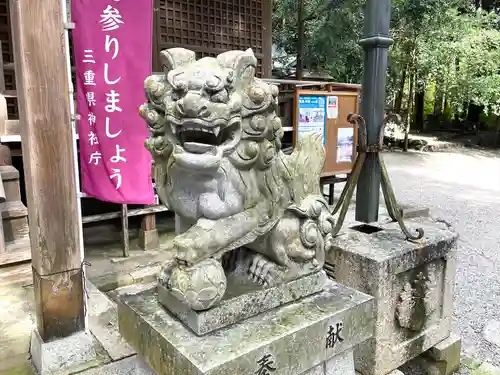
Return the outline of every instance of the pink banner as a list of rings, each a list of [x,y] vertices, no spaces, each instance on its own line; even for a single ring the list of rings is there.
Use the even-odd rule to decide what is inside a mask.
[[[143,85],[145,78],[151,74],[152,48],[152,21],[153,11],[152,0],[140,1],[140,6],[137,0],[72,0],[72,19],[76,26],[72,33],[76,70],[77,94],[77,112],[80,116],[78,127],[82,181],[82,191],[87,195],[103,201],[134,204],[150,204],[154,202],[154,195],[151,177],[151,155],[143,146],[148,134],[146,122],[138,115],[138,107],[145,102]]]

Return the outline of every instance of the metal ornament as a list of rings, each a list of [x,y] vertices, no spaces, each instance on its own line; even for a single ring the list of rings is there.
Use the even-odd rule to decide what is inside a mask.
[[[352,171],[336,205],[332,212],[333,215],[340,211],[336,224],[333,230],[333,236],[337,236],[342,227],[353,196],[354,191],[357,185],[362,168],[368,153],[376,154],[381,171],[381,184],[386,207],[390,217],[393,221],[397,221],[407,240],[416,242],[423,238],[424,234],[424,230],[420,228],[415,229],[416,235],[412,234],[403,221],[403,210],[399,207],[381,152],[383,148],[384,133],[385,125],[393,115],[386,116],[383,122],[379,132],[378,142],[376,144],[368,145],[367,136],[366,123],[362,116],[355,114],[350,114],[347,119],[352,125],[358,127],[358,153]]]

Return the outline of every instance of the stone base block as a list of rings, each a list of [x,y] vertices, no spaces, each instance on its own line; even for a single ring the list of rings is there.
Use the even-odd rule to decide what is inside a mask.
[[[458,236],[443,223],[425,217],[405,220],[410,230],[421,227],[426,234],[419,244],[407,241],[398,224],[393,222],[383,222],[361,226],[353,221],[346,223],[344,233],[336,238],[333,250],[327,256],[327,262],[334,265],[335,280],[343,284],[375,297],[376,329],[373,337],[357,346],[354,352],[355,356],[356,370],[365,375],[385,375],[395,370],[408,361],[422,354],[442,341],[450,335],[453,306],[454,282],[456,267],[456,243]]]
[[[159,237],[157,229],[146,231],[140,228],[139,233],[139,247],[144,250],[154,250],[159,248]]]
[[[327,281],[326,273],[322,271],[301,278],[282,285],[266,289],[250,280],[248,276],[240,277],[233,275],[228,275],[228,289],[223,300],[216,307],[203,311],[196,311],[183,304],[162,285],[158,284],[158,295],[160,303],[181,321],[199,335],[203,335],[266,311],[289,303],[318,292],[322,291]]]
[[[459,336],[453,334],[446,339],[442,341],[425,353],[425,357],[431,360],[426,362],[426,366],[428,367],[428,373],[434,375],[450,375],[459,369],[461,361],[460,362],[461,346],[461,340]]]
[[[153,371],[136,356],[132,356],[121,360],[116,362],[111,363],[101,367],[92,369],[79,373],[79,375],[156,375]]]
[[[99,345],[90,333],[82,332],[77,333],[65,338],[45,343],[42,340],[36,328],[32,333],[30,348],[31,360],[39,375],[52,375],[72,373],[84,370],[89,367],[93,367],[102,363],[102,353],[99,352]]]
[[[374,330],[373,313],[373,298],[367,295],[328,280],[324,291],[291,304],[269,311],[200,337],[167,312],[159,302],[156,288],[133,294],[124,292],[120,297],[118,308],[119,329],[122,335],[154,371],[159,375],[181,374],[186,375],[224,375],[228,374],[249,375],[261,374],[286,375],[315,374],[322,375],[341,374],[336,370],[342,366],[347,370],[343,374],[354,375],[351,356],[353,347],[371,336]]]
[[[323,363],[316,367],[301,375],[355,375],[354,364],[354,359],[352,350],[346,350]]]

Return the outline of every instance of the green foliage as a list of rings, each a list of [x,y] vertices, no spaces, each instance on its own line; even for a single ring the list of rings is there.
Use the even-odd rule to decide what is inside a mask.
[[[499,113],[500,107],[500,78],[499,74],[500,48],[500,33],[496,28],[500,20],[496,14],[479,10],[475,11],[459,12],[455,9],[449,9],[441,17],[443,25],[438,29],[424,33],[417,39],[418,57],[416,63],[416,68],[422,77],[427,81],[439,82],[445,90],[449,104],[457,111],[461,111],[464,104],[469,102],[485,106],[485,110]]]
[[[305,13],[305,54],[304,59],[305,65],[308,69],[325,71],[332,75],[335,80],[346,82],[359,82],[362,71],[362,50],[356,42],[361,38],[362,20],[362,0],[347,0],[343,1],[327,0],[303,0]],[[279,0],[274,2],[273,23],[273,42],[289,54],[296,55],[297,51],[297,20],[298,0]]]
[[[424,116],[428,116],[434,112],[434,106],[436,91],[436,86],[434,82],[433,83],[427,86],[427,89],[425,93],[424,110]]]
[[[484,106],[485,112],[500,116],[500,17],[494,12],[496,3],[490,1],[487,5],[491,12],[475,8],[474,3],[469,0],[393,0],[391,34],[395,41],[391,48],[388,76],[388,97],[392,98],[399,89],[402,75],[406,71],[406,83],[413,74],[417,91],[437,87],[443,92],[452,112],[461,111],[466,103],[472,103]],[[347,0],[343,2],[327,0],[304,0],[305,16],[305,66],[312,69],[325,70],[333,76],[335,80],[346,82],[360,82],[362,71],[362,51],[356,42],[362,37],[363,9],[363,0]],[[292,55],[296,54],[297,38],[297,18],[298,0],[275,0],[274,23],[274,43]],[[434,93],[426,94],[425,113],[432,112]]]

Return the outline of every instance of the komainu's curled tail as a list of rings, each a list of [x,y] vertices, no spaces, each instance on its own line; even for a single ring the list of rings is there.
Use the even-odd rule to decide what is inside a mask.
[[[295,202],[300,202],[309,196],[322,196],[319,182],[326,158],[321,135],[313,133],[307,135],[299,141],[292,154],[287,157],[287,164],[291,177],[291,184],[290,189]]]

